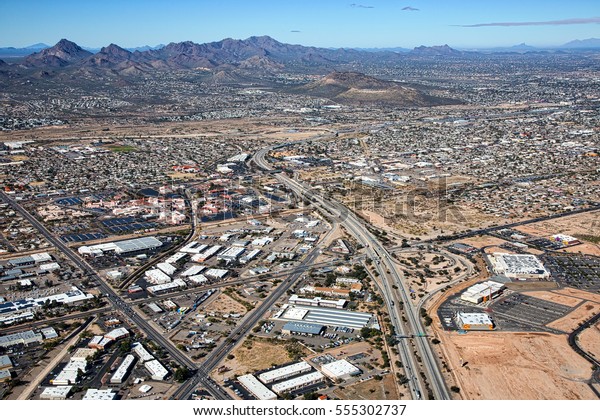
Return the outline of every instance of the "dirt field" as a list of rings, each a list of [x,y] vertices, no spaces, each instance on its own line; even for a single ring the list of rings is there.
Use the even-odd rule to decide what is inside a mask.
[[[394,383],[393,375],[389,374],[384,376],[382,380],[378,381],[374,379],[367,380],[359,383],[344,387],[344,389],[336,389],[333,394],[337,397],[343,400],[395,400],[400,399],[397,393]]]
[[[555,292],[556,293],[563,295],[579,298],[593,302],[600,303],[600,295],[598,294],[592,293],[571,288],[564,288],[566,289],[561,289]]]
[[[583,350],[587,352],[598,360],[600,357],[600,324],[596,323],[596,324],[585,330],[579,335],[579,344]]]
[[[228,360],[224,363],[230,370],[222,374],[214,374],[220,379],[230,378],[236,375],[240,375],[268,368],[272,366],[287,363],[292,361],[287,352],[283,344],[273,344],[265,341],[257,340],[252,340],[252,344],[250,349],[246,347],[247,341],[235,349],[232,353],[234,357],[232,360]]]
[[[549,327],[557,329],[569,333],[577,328],[581,322],[590,318],[600,311],[600,304],[592,302],[584,302],[581,306],[576,309],[565,316],[547,325]]]
[[[506,333],[470,332],[466,335],[459,335],[454,332],[442,332],[440,338],[444,344],[448,358],[448,362],[457,378],[458,385],[461,389],[461,394],[468,399],[597,399],[585,382],[591,375],[591,365],[571,350],[564,335],[552,335],[544,333]],[[460,360],[467,364],[460,368]]]
[[[561,295],[551,291],[535,291],[533,292],[523,292],[523,294],[537,298],[553,302],[559,304],[574,307],[581,303],[583,299]]]
[[[221,293],[218,298],[213,301],[205,308],[205,312],[209,313],[216,312],[214,313],[228,314],[232,313],[241,314],[245,314],[247,311],[245,307],[241,304],[225,294]]]
[[[460,240],[459,242],[467,244],[477,248],[480,248],[486,246],[496,246],[505,243],[506,241],[495,237],[489,236],[477,236],[475,237],[465,238]]]

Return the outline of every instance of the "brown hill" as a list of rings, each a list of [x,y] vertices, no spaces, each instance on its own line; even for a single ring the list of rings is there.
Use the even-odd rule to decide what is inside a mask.
[[[57,44],[52,47],[41,50],[40,52],[34,53],[26,57],[22,64],[27,67],[33,67],[37,68],[42,67],[64,67],[68,65],[82,60],[92,55],[90,52],[83,49],[76,44],[63,38]]]
[[[459,101],[446,98],[431,96],[414,88],[408,87],[396,82],[379,79],[356,72],[333,72],[319,80],[315,81],[294,89],[296,93],[319,97],[326,98],[338,103],[361,105],[380,105],[402,107],[424,107],[459,103]]]

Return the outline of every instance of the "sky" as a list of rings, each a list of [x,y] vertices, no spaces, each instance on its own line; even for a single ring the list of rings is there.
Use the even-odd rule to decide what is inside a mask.
[[[226,38],[244,39],[254,35],[268,35],[282,42],[321,47],[347,47],[370,48],[430,46],[447,44],[456,48],[475,48],[517,45],[521,43],[541,47],[560,45],[575,39],[600,38],[600,1],[593,0],[360,0],[103,0],[0,0],[0,46],[22,47],[40,42],[52,45],[62,38],[66,38],[82,46],[99,47],[114,43],[124,47],[164,44],[189,40],[199,43],[217,41]]]

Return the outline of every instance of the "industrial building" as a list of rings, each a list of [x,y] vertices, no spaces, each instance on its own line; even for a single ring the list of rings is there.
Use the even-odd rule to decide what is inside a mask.
[[[238,376],[237,381],[256,398],[259,400],[276,400],[277,396],[257,379],[257,378],[250,374]]]
[[[194,276],[201,273],[202,271],[206,269],[206,266],[200,265],[193,265],[180,274],[181,277],[189,277]]]
[[[127,355],[124,359],[111,378],[110,381],[111,384],[122,384],[123,380],[129,373],[129,372],[135,363],[135,358],[131,355]]]
[[[85,348],[77,348],[73,354],[71,355],[70,360],[75,361],[80,361],[85,362],[88,358],[92,357],[97,353],[97,349]]]
[[[164,262],[162,263],[158,263],[156,267],[169,276],[171,276],[176,272],[177,268],[170,264],[171,263]]]
[[[199,244],[198,242],[192,242],[187,245],[181,248],[180,251],[185,253],[194,254],[199,254],[203,252],[204,250],[208,248],[208,246],[203,244]]]
[[[321,368],[322,373],[331,379],[334,380],[346,379],[352,376],[360,375],[361,371],[360,369],[351,363],[344,359],[322,365]]]
[[[291,392],[323,381],[324,376],[321,372],[315,371],[299,377],[293,378],[283,382],[278,383],[272,386],[272,390],[276,393],[280,395],[284,393]]]
[[[461,300],[472,303],[477,304],[483,302],[488,301],[496,297],[502,293],[506,288],[504,284],[489,280],[488,281],[473,285],[461,294]]]
[[[524,278],[541,279],[548,278],[550,274],[536,256],[528,254],[517,254],[496,253],[487,256],[493,267],[494,272],[510,278]]]
[[[223,279],[228,274],[228,270],[218,269],[209,269],[203,274],[207,277],[209,277],[215,279]]]
[[[53,387],[46,387],[40,395],[40,399],[45,400],[65,400],[69,395],[73,386],[57,386]]]
[[[310,298],[301,298],[297,295],[292,295],[289,299],[289,304],[322,307],[336,308],[341,309],[346,305],[347,301],[343,299],[333,300],[329,300],[323,299],[319,297]]]
[[[241,257],[239,261],[243,264],[246,264],[256,258],[261,252],[261,250],[252,250],[247,254]]]
[[[40,331],[45,339],[53,339],[58,337],[58,335],[56,331],[53,327],[48,327],[40,329]]]
[[[146,290],[152,294],[158,294],[175,289],[181,287],[188,287],[184,280],[177,279],[172,282],[160,284],[148,287]]]
[[[80,371],[84,373],[87,371],[87,361],[75,360],[70,360],[63,368],[59,373],[54,379],[50,380],[50,383],[54,385],[71,385],[76,383]]]
[[[83,400],[114,400],[117,394],[110,389],[105,390],[93,389],[88,389],[82,399]]]
[[[245,251],[245,248],[232,246],[233,247],[228,248],[224,251],[218,255],[217,259],[219,260],[223,260],[228,262],[232,262],[237,260]]]
[[[10,381],[12,378],[12,376],[9,369],[0,369],[0,383]]]
[[[37,253],[26,256],[10,259],[8,260],[8,264],[13,267],[29,267],[43,263],[47,262],[52,261],[52,257],[47,253]]]
[[[128,254],[141,251],[153,250],[160,247],[164,244],[155,237],[143,237],[141,238],[137,238],[116,242],[107,243],[88,246],[83,246],[78,248],[78,252],[83,255],[101,256],[105,252],[114,252],[117,254]]]
[[[26,345],[33,343],[42,343],[43,339],[41,333],[35,333],[31,330],[27,331],[15,333],[0,337],[0,347],[5,348],[21,344]]]
[[[569,246],[576,245],[582,243],[576,238],[568,235],[562,234],[554,234],[556,235],[552,235],[550,239],[555,242],[561,243],[561,244],[565,246]]]
[[[487,314],[483,313],[470,313],[458,312],[456,315],[456,323],[459,329],[468,330],[494,330],[494,325],[492,320]]]
[[[309,372],[312,368],[307,362],[300,362],[285,366],[259,374],[258,379],[263,383],[267,384],[285,379],[305,372]]]
[[[145,272],[145,276],[148,282],[155,285],[168,283],[171,282],[171,277],[163,272],[162,270],[156,269],[152,269]]]
[[[182,259],[187,256],[187,254],[182,252],[177,252],[166,260],[165,259],[165,263],[170,264],[174,264],[178,262]]]
[[[112,330],[104,335],[104,339],[105,338],[112,340],[117,341],[122,338],[128,337],[129,336],[129,332],[126,328],[120,327],[122,328],[117,328]]]
[[[198,262],[203,262],[207,260],[217,253],[222,247],[219,245],[214,245],[206,250],[199,254],[194,255],[192,258],[193,261]]]
[[[373,314],[355,311],[349,311],[341,309],[287,305],[283,306],[281,311],[273,318],[294,321],[298,321],[329,326],[334,326],[347,327],[359,329],[368,326],[376,325],[376,319]]]
[[[307,323],[305,322],[296,322],[290,321],[285,324],[282,328],[282,334],[304,334],[312,336],[313,335],[319,335],[325,328],[323,325]]]
[[[0,369],[9,369],[13,367],[12,361],[11,361],[9,356],[5,355],[0,355]]]
[[[149,373],[152,379],[162,381],[168,374],[167,370],[159,361],[155,360],[150,360],[145,363],[144,366]]]

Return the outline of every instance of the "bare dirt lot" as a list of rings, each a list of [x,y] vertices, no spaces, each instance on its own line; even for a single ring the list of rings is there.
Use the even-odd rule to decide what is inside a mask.
[[[548,291],[536,291],[534,292],[524,292],[523,294],[541,299],[568,306],[573,307],[577,306],[583,300],[574,297],[570,297],[558,294],[554,292]]]
[[[580,334],[578,340],[580,345],[582,349],[598,360],[600,357],[600,324],[596,322],[596,324],[585,330]]]
[[[390,374],[386,374],[381,381],[373,379],[368,380],[344,387],[344,389],[336,389],[333,394],[337,397],[343,400],[394,400],[399,399],[394,382],[394,377]]]
[[[233,313],[240,314],[245,314],[247,311],[244,306],[230,297],[222,293],[219,297],[209,304],[205,309],[208,314],[213,312],[223,314],[229,314]]]
[[[448,356],[448,362],[457,378],[458,385],[464,398],[473,399],[597,399],[585,382],[591,375],[591,365],[571,350],[564,335],[554,335],[543,333],[470,332],[465,335],[443,332],[441,338]],[[461,360],[467,365],[460,367]]]
[[[547,325],[549,327],[564,331],[569,333],[577,328],[582,321],[590,318],[600,311],[600,304],[592,302],[584,302],[581,306],[576,309],[565,316]]]

